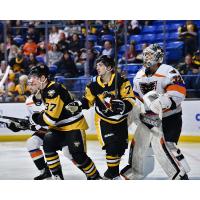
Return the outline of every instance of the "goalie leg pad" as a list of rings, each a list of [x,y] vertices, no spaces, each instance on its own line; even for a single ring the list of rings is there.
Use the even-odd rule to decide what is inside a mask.
[[[129,158],[129,165],[124,168],[121,172],[121,174],[125,179],[129,179],[133,180],[142,179],[152,172],[154,168],[154,159],[152,154],[152,150],[148,149],[152,147],[150,147],[150,143],[152,135],[151,134],[150,129],[149,129],[143,124],[139,124],[135,132],[134,138],[135,142],[131,144],[134,144],[133,152],[130,147]]]
[[[190,172],[190,170],[191,170],[189,165],[186,160],[184,156],[181,152],[180,149],[177,148],[175,143],[171,142],[166,142],[167,147],[171,150],[172,153],[179,163],[179,165],[181,165],[183,169],[184,169],[186,173]]]
[[[182,178],[185,174],[185,172],[181,166],[179,164],[170,150],[167,146],[165,141],[163,137],[158,137],[154,135],[153,134],[152,141],[152,147],[155,154],[156,158],[163,169],[169,178],[170,179],[174,180],[175,179],[182,179]]]

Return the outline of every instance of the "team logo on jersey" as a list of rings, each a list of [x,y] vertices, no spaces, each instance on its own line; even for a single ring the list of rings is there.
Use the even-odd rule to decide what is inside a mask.
[[[99,98],[105,107],[105,109],[103,110],[106,114],[109,110],[112,111],[111,102],[111,101],[114,97],[114,90],[113,92],[111,91],[112,92],[104,91],[103,93],[98,95]]]
[[[53,97],[55,93],[55,90],[49,90],[48,92],[48,96]]]
[[[146,83],[141,82],[139,83],[140,89],[143,95],[149,92],[149,91],[156,90],[157,85],[157,81],[152,81],[154,82]]]

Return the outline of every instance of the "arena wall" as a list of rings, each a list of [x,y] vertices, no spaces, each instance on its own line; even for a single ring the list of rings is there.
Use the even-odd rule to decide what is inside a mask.
[[[200,142],[200,101],[184,101],[182,105],[183,109],[183,126],[182,130],[181,139],[179,140],[186,142]],[[23,118],[28,115],[27,114],[26,108],[23,103],[1,103],[0,106],[0,115],[5,115],[15,117]],[[31,131],[23,131],[15,133],[14,133],[5,127],[5,124],[0,124],[0,141],[19,141],[26,140],[31,135]],[[92,108],[89,110],[84,111],[84,114],[88,123],[89,127],[87,131],[87,137],[88,139],[93,140],[97,139],[95,132],[94,119],[94,109]],[[129,128],[129,133],[130,137],[132,137],[136,128],[134,124],[132,124]]]

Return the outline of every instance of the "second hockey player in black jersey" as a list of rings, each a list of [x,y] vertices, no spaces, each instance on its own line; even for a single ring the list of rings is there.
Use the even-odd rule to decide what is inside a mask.
[[[99,76],[94,77],[91,82],[87,85],[85,90],[85,94],[81,101],[77,101],[69,104],[66,108],[73,113],[81,109],[88,109],[95,104],[95,124],[99,140],[103,148],[106,152],[107,170],[104,174],[104,179],[120,179],[119,172],[119,167],[121,158],[123,154],[124,154],[128,144],[128,136],[127,117],[129,112],[135,104],[133,91],[130,83],[128,79],[124,78],[117,74],[117,91],[115,88],[115,74],[113,69],[115,65],[113,59],[107,56],[102,56],[97,59],[96,68]]]

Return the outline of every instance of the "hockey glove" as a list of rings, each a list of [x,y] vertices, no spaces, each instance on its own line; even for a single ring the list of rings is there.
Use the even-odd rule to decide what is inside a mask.
[[[6,127],[12,131],[15,132],[19,132],[21,129],[17,126],[18,125],[13,122],[9,122],[11,123],[6,123]]]
[[[70,103],[64,108],[67,108],[65,109],[69,111],[73,114],[72,115],[80,113],[82,110],[82,103],[79,101],[75,101]]]
[[[122,100],[118,99],[115,99],[111,100],[111,106],[113,113],[118,114],[123,114],[125,110],[125,104]]]

